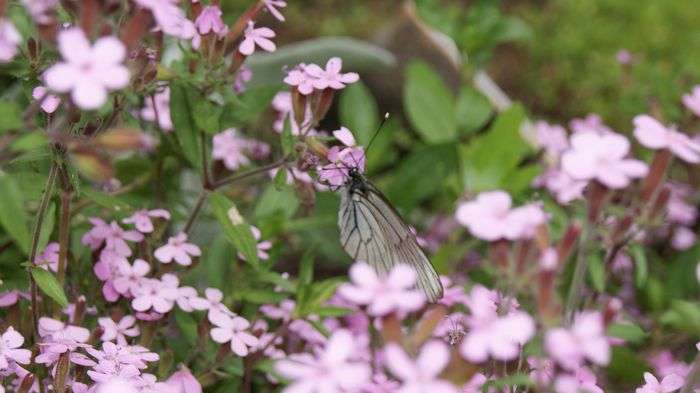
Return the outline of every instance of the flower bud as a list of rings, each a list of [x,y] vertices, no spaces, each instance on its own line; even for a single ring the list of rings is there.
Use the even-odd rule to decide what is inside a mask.
[[[83,175],[89,179],[96,182],[105,182],[114,177],[114,169],[108,158],[92,149],[85,147],[77,147],[69,154],[74,164]]]
[[[650,169],[642,184],[641,199],[644,203],[648,203],[654,194],[659,188],[661,184],[672,157],[671,152],[665,149],[656,151],[651,164]]]
[[[170,387],[173,389],[170,393],[202,393],[202,386],[185,365],[180,365],[180,370],[172,374],[165,382]]]
[[[150,150],[153,146],[154,142],[150,137],[135,129],[123,128],[113,128],[98,135],[95,139],[95,144],[100,147],[110,151],[119,152],[137,150]]]
[[[561,267],[569,257],[580,235],[582,230],[581,225],[575,221],[570,224],[561,240],[557,249],[557,252],[559,264]]]
[[[18,389],[17,388],[17,393],[27,393],[33,386],[35,382],[35,378],[34,374],[28,372],[22,380]]]

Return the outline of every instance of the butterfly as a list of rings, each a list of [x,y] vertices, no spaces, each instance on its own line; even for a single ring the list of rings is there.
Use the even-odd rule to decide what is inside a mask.
[[[364,261],[373,267],[380,276],[386,276],[395,265],[402,263],[411,266],[416,273],[417,285],[424,293],[429,302],[434,303],[442,297],[443,290],[439,277],[431,263],[417,242],[416,236],[383,194],[367,180],[357,167],[351,167],[347,169],[346,181],[339,188],[341,199],[338,217],[341,244],[346,252],[356,261]]]

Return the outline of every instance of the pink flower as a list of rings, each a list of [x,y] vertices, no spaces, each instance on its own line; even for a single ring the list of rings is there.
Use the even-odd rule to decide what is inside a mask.
[[[278,20],[284,22],[285,18],[277,8],[283,8],[287,6],[286,1],[280,0],[263,0],[263,4],[264,4],[267,11],[271,14]]]
[[[213,323],[213,318],[217,317],[216,312],[226,314],[230,313],[227,307],[222,303],[223,299],[223,294],[218,288],[207,288],[205,291],[205,298],[198,297],[190,299],[190,303],[193,308],[197,310],[208,310],[208,319]]]
[[[75,351],[79,348],[85,348],[90,346],[86,344],[90,336],[90,332],[86,329],[79,326],[67,325],[60,321],[45,317],[39,319],[38,331],[42,339],[40,346],[42,353],[35,358],[35,362],[41,364],[51,365],[58,361],[61,354],[68,353],[70,362],[80,365],[87,366],[93,366],[94,362],[86,356]]]
[[[31,350],[19,348],[24,344],[24,337],[11,326],[6,329],[6,330],[0,337],[0,371],[5,371],[12,363],[29,364],[31,357]]]
[[[664,350],[649,359],[649,363],[654,369],[657,375],[663,378],[671,374],[675,374],[683,378],[687,376],[691,368],[689,365],[681,361],[676,360],[670,350]]]
[[[159,30],[162,30],[166,34],[182,39],[188,40],[193,38],[197,32],[193,22],[187,19],[185,13],[176,3],[171,0],[135,0],[137,4],[151,11],[155,20]]]
[[[672,238],[671,239],[671,244],[674,249],[679,250],[686,250],[690,248],[695,244],[696,240],[696,236],[695,232],[691,229],[687,227],[683,226],[679,226],[674,229]]]
[[[651,149],[667,149],[683,160],[690,163],[700,163],[700,144],[692,140],[688,135],[681,133],[674,129],[667,128],[651,116],[645,115],[638,115],[633,119],[635,127],[634,135],[642,145]]]
[[[338,57],[333,57],[327,61],[325,70],[315,64],[310,64],[305,68],[305,72],[314,78],[313,83],[314,88],[321,90],[328,88],[339,90],[344,88],[348,84],[356,82],[359,80],[359,75],[353,72],[343,74],[340,72],[342,67],[342,60]]]
[[[369,381],[371,373],[370,367],[365,362],[355,362],[351,360],[355,347],[354,339],[348,331],[340,329],[334,332],[322,350],[314,356],[308,353],[292,355],[285,359],[278,361],[275,365],[275,369],[279,375],[292,381],[282,392],[287,393],[305,393],[328,392],[356,391]]]
[[[134,386],[133,379],[129,379],[120,377],[111,377],[95,385],[95,393],[140,393],[140,390]]]
[[[294,301],[289,299],[285,299],[280,302],[280,307],[271,304],[267,304],[260,306],[260,312],[266,316],[271,319],[277,320],[281,320],[284,322],[288,322],[291,318],[292,313],[296,305]]]
[[[531,339],[535,332],[535,323],[527,313],[513,309],[515,305],[513,299],[505,299],[505,303],[510,306],[505,315],[499,315],[498,306],[499,294],[480,285],[476,285],[472,290],[466,303],[471,314],[464,320],[469,329],[460,347],[460,352],[464,358],[471,362],[485,362],[490,356],[498,360],[511,360],[517,357],[520,352],[521,346]]]
[[[219,37],[226,35],[228,28],[222,19],[222,11],[218,6],[214,5],[204,7],[194,23],[200,35],[205,35],[210,33],[214,33]]]
[[[561,125],[551,125],[543,121],[538,121],[535,125],[535,134],[537,145],[552,157],[556,158],[569,147],[568,139],[566,131]]]
[[[163,131],[168,132],[173,130],[173,126],[170,111],[170,88],[166,86],[157,91],[151,96],[147,96],[144,101],[145,106],[140,110],[139,114],[141,118],[147,121],[154,122],[157,120],[159,126]]]
[[[58,4],[60,0],[22,0],[23,4],[29,13],[36,23],[41,24],[47,24],[51,22],[51,16],[49,15],[55,8]]]
[[[202,393],[202,386],[198,381],[191,373],[188,368],[184,366],[180,366],[180,369],[171,375],[165,382],[173,390],[172,393]]]
[[[567,204],[574,200],[581,199],[583,198],[583,191],[587,185],[587,181],[574,180],[568,173],[557,168],[551,168],[536,179],[533,184],[539,187],[543,186],[547,188],[549,192],[553,195],[560,204]]]
[[[272,248],[272,243],[269,241],[260,241],[262,235],[259,229],[254,226],[250,226],[251,230],[255,239],[258,243],[257,244],[257,255],[260,260],[265,260],[269,259],[269,255],[267,251]],[[246,260],[245,256],[239,252],[237,256],[243,260]]]
[[[649,372],[645,372],[644,375],[645,385],[635,390],[635,393],[669,393],[678,390],[683,386],[684,382],[683,378],[675,374],[671,374],[663,378],[660,383],[657,378]]]
[[[244,37],[239,46],[239,52],[244,55],[248,56],[254,53],[256,45],[266,51],[271,52],[276,49],[276,45],[269,39],[276,37],[274,31],[267,27],[257,28],[254,27],[255,23],[252,21],[248,21],[248,24],[244,32]]]
[[[613,130],[604,124],[600,116],[596,114],[588,114],[585,118],[581,119],[575,119],[571,120],[569,125],[571,130],[575,133],[584,133],[589,132],[597,134],[602,136],[606,134],[613,133]]]
[[[632,55],[629,51],[625,49],[620,49],[616,54],[616,59],[619,64],[624,65],[628,65],[632,63],[633,59]]]
[[[371,381],[364,385],[360,391],[362,393],[393,393],[397,391],[400,385],[397,381],[390,379],[385,374],[381,372],[373,375]]]
[[[683,104],[697,116],[700,117],[700,85],[694,86],[691,92],[683,95],[682,100]]]
[[[562,155],[562,169],[570,175],[574,180],[596,180],[609,188],[616,189],[627,187],[631,179],[645,176],[648,170],[647,165],[638,160],[625,158],[629,152],[629,142],[624,136],[612,133],[603,135],[589,132],[575,134],[571,138],[572,148]]]
[[[553,379],[555,371],[555,364],[551,359],[547,358],[538,358],[530,355],[527,359],[528,366],[531,368],[531,372],[529,374],[530,378],[539,386],[545,386],[549,384]]]
[[[6,63],[12,60],[18,51],[18,45],[22,42],[22,37],[10,20],[6,18],[0,18],[0,63]]]
[[[59,245],[56,241],[48,244],[41,254],[38,255],[35,261],[35,264],[47,270],[49,269],[54,272],[57,272],[58,268],[59,250]]]
[[[241,166],[249,164],[250,160],[244,153],[249,151],[251,145],[250,140],[239,136],[236,129],[231,128],[213,136],[213,144],[212,157],[216,160],[221,160],[229,170],[235,170]]]
[[[698,216],[698,209],[694,204],[688,203],[686,199],[692,196],[693,191],[692,188],[687,185],[678,183],[668,183],[671,193],[667,205],[667,217],[670,222],[692,226],[697,218]]]
[[[338,146],[334,146],[328,151],[327,158],[331,163],[324,166],[319,170],[319,181],[324,182],[331,186],[341,186],[349,180],[349,173],[350,169],[355,168],[362,174],[365,169],[365,155],[362,147],[348,147],[341,150]]]
[[[121,318],[118,323],[109,317],[98,318],[98,324],[103,328],[103,335],[99,338],[103,341],[115,341],[122,346],[127,345],[127,341],[126,336],[133,337],[137,337],[140,333],[139,327],[135,325],[136,320],[132,315],[128,315]]]
[[[90,218],[89,221],[93,224],[93,228],[84,235],[81,242],[94,250],[101,246],[104,241],[105,245],[105,250],[112,251],[121,256],[126,257],[130,256],[132,252],[126,241],[139,242],[144,239],[143,235],[137,231],[125,231],[118,225],[116,221],[112,221],[109,225],[104,221],[98,218]]]
[[[582,392],[593,393],[605,393],[596,383],[597,381],[595,376],[591,371],[583,367],[578,369],[577,369],[574,375],[562,374],[558,376],[555,382],[554,387],[556,393],[578,393]]]
[[[163,263],[169,263],[174,260],[179,264],[185,266],[189,266],[192,262],[191,256],[197,257],[201,255],[201,251],[199,247],[193,244],[187,242],[187,236],[184,232],[180,232],[179,234],[173,237],[170,237],[167,244],[159,248],[154,252],[154,256]]]
[[[172,309],[178,296],[178,292],[176,288],[166,286],[163,281],[155,279],[144,279],[134,294],[134,298],[131,303],[133,309],[140,312],[144,312],[151,309],[161,314],[166,313]]]
[[[248,66],[242,65],[239,69],[233,84],[233,88],[236,93],[241,93],[245,91],[247,87],[248,82],[252,80],[253,76],[253,72]]]
[[[579,314],[575,317],[573,324],[570,329],[558,328],[550,330],[545,336],[545,348],[552,358],[565,368],[569,370],[577,370],[586,359],[598,365],[606,365],[609,361],[611,356],[609,343],[605,334],[602,315],[598,312],[587,311]]]
[[[47,87],[54,91],[62,93],[71,92],[72,100],[82,109],[88,110],[99,109],[107,100],[107,91],[112,90],[117,90],[127,86],[130,78],[128,69],[120,63],[124,61],[126,54],[126,47],[115,37],[105,37],[99,38],[92,47],[81,28],[73,27],[58,33],[58,42],[59,50],[64,60],[50,67],[44,74],[44,79]]]
[[[136,211],[133,215],[122,220],[123,223],[128,224],[134,224],[137,230],[142,233],[149,233],[153,232],[154,228],[151,218],[161,218],[165,220],[169,220],[171,216],[167,210],[161,209],[155,209],[149,211],[144,209]]]
[[[306,72],[308,66],[304,63],[300,63],[287,74],[283,81],[288,85],[296,87],[299,93],[303,95],[311,94],[314,90],[315,77]]]
[[[141,259],[135,259],[133,265],[127,263],[119,265],[118,273],[112,282],[114,289],[120,294],[126,296],[133,296],[134,293],[137,292],[143,281],[150,270],[150,265],[145,261]]]
[[[451,307],[459,303],[464,303],[468,298],[466,294],[463,286],[454,284],[450,278],[446,276],[440,276],[440,281],[443,287],[443,296],[438,302],[448,307]]]
[[[536,228],[547,221],[547,217],[538,204],[529,204],[511,210],[511,200],[510,195],[503,191],[491,191],[479,194],[475,201],[461,203],[456,210],[455,216],[457,221],[468,228],[472,235],[484,240],[491,241],[502,239],[514,240],[532,238],[535,234]]]
[[[416,278],[416,272],[410,267],[403,264],[396,265],[385,279],[381,279],[373,269],[365,263],[359,261],[351,267],[349,273],[352,283],[342,284],[338,289],[338,293],[346,299],[359,305],[366,305],[368,314],[374,316],[382,316],[394,312],[402,313],[414,311],[419,309],[425,304],[425,297],[421,291],[414,289]]]
[[[386,366],[391,372],[403,382],[402,386],[396,391],[401,393],[419,392],[442,393],[454,393],[458,392],[455,386],[445,380],[438,378],[443,369],[447,366],[450,357],[449,350],[446,344],[440,341],[434,340],[425,344],[422,348],[415,362],[411,360],[401,347],[394,343],[388,344],[384,351]]]
[[[28,293],[23,292],[16,290],[11,290],[4,292],[0,293],[0,307],[7,307],[11,306],[15,304],[22,298],[29,300],[30,298]]]
[[[216,342],[222,344],[229,342],[233,353],[239,356],[247,356],[249,352],[249,348],[258,345],[258,338],[254,336],[246,330],[250,327],[250,322],[240,316],[230,315],[217,311],[212,313],[209,319],[216,326],[210,332],[212,339]]]
[[[41,107],[43,111],[50,114],[56,111],[61,101],[60,97],[49,93],[45,86],[38,86],[33,89],[32,93],[32,97],[36,100],[41,102]]]
[[[350,130],[345,127],[341,126],[340,129],[333,131],[333,136],[340,141],[346,146],[351,147],[357,145],[354,137]]]

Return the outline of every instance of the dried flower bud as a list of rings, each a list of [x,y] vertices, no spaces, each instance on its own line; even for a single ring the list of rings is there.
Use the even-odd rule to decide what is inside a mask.
[[[589,184],[586,194],[586,199],[588,202],[588,214],[587,218],[590,223],[595,223],[598,219],[606,200],[606,198],[609,194],[609,190],[604,186],[596,181],[594,181]]]
[[[651,164],[650,169],[642,184],[641,199],[644,203],[648,203],[661,184],[672,157],[671,152],[665,149],[656,151]]]
[[[34,374],[30,373],[28,373],[22,380],[18,389],[17,388],[17,393],[26,393],[31,389],[34,384],[35,380],[35,378]]]
[[[89,179],[96,182],[105,182],[114,177],[114,169],[108,158],[104,155],[92,149],[83,146],[81,147],[77,147],[71,151],[70,156],[74,164],[83,175]]]
[[[569,257],[577,241],[580,236],[582,230],[581,225],[575,221],[570,224],[561,240],[557,249],[558,260],[561,267]]]
[[[151,137],[135,129],[123,128],[113,128],[98,135],[94,140],[96,145],[107,150],[118,152],[138,150],[149,150],[153,148],[154,142]]]

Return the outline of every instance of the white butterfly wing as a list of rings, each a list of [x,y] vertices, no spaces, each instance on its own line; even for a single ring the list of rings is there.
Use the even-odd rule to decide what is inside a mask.
[[[347,187],[341,188],[341,200],[338,223],[340,230],[340,239],[344,249],[355,261],[364,261],[373,266],[380,276],[386,275],[397,263],[403,263],[412,267],[416,273],[418,287],[422,289],[430,302],[434,302],[442,297],[443,289],[438,276],[429,260],[418,244],[414,235],[396,212],[376,188],[367,183],[366,191],[357,189],[352,191]]]

